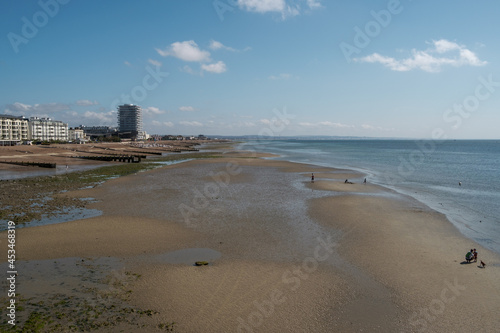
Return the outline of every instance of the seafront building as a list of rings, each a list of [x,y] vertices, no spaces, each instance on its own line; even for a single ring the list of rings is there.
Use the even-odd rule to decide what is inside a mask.
[[[76,127],[74,128],[70,128],[68,132],[68,135],[69,141],[80,143],[84,143],[86,141],[86,137],[83,129]]]
[[[46,118],[30,117],[29,122],[30,136],[32,140],[51,141],[68,141],[68,124],[61,121],[53,120],[50,118]]]
[[[118,135],[118,131],[116,127],[104,126],[89,126],[81,125],[80,127],[84,132],[85,136],[90,138],[92,140],[97,139],[101,137],[107,137],[116,136]]]
[[[131,104],[126,104],[118,106],[118,127],[102,126],[86,126],[82,125],[78,127],[69,128],[67,123],[49,118],[30,117],[29,119],[23,116],[0,115],[0,146],[14,145],[31,141],[69,141],[81,143],[89,140],[95,140],[104,137],[112,137],[129,138],[135,140],[149,140],[149,135],[142,128],[142,110],[140,106]]]
[[[142,127],[142,111],[140,106],[132,104],[126,104],[118,106],[118,128],[120,136],[126,138],[138,138],[140,132],[143,132]]]
[[[21,116],[0,115],[0,145],[4,146],[7,145],[12,145],[19,144],[20,142],[29,140],[29,123],[27,118]]]

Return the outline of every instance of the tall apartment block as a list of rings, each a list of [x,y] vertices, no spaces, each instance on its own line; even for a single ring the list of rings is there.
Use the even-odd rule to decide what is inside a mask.
[[[27,141],[29,138],[29,125],[28,121],[25,117],[21,117],[5,115],[0,115],[0,145],[13,145],[18,143],[22,141]]]
[[[126,104],[118,106],[118,128],[121,136],[125,137],[129,137],[136,138],[141,131],[142,133],[142,111],[140,106],[131,104]]]

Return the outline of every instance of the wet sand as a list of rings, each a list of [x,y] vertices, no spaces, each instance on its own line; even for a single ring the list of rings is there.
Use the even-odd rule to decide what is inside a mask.
[[[117,319],[117,313],[109,310],[113,327],[98,327],[95,331],[112,331],[147,332],[164,330],[164,323],[175,322],[175,332],[403,332],[496,332],[500,326],[498,311],[500,304],[500,257],[465,238],[444,217],[414,200],[370,184],[362,184],[364,176],[353,172],[266,159],[257,159],[252,153],[226,153],[224,158],[186,162],[111,180],[96,188],[64,193],[70,197],[92,197],[98,200],[89,207],[102,210],[103,216],[59,224],[17,230],[16,238],[17,260],[23,263],[59,262],[68,258],[84,258],[85,262],[94,262],[95,290],[88,294],[90,298],[100,300],[112,290],[115,304],[153,311],[151,315],[139,315],[133,322]],[[56,276],[37,274],[41,282],[55,278],[61,294],[70,295],[75,292],[59,283],[81,287],[88,270],[68,272],[62,271]],[[48,297],[43,291],[23,287],[36,274],[27,269],[18,276],[20,294],[37,298]],[[487,263],[487,269],[478,268],[477,263],[461,264],[470,247],[478,248],[480,259]],[[209,265],[196,267],[193,262],[197,255]],[[6,251],[6,233],[0,233],[2,251]],[[117,262],[113,268],[99,262],[105,259]],[[313,171],[316,177],[314,184],[309,181]],[[344,184],[347,178],[355,184]],[[178,255],[179,263],[172,261]]]

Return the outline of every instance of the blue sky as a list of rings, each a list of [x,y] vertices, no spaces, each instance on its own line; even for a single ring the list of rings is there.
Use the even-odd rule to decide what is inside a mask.
[[[500,139],[500,52],[498,15],[500,2],[397,0],[384,1],[268,0],[202,0],[194,1],[166,0],[122,1],[42,0],[38,1],[2,1],[0,15],[0,113],[29,116],[46,116],[76,125],[117,125],[116,104],[129,103],[142,105],[144,128],[150,134],[261,135],[325,135],[422,138]]]

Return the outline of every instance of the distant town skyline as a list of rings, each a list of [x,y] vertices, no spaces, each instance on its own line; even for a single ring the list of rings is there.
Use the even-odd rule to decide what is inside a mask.
[[[303,136],[312,135],[444,139],[499,139],[500,107],[500,46],[497,32],[500,3],[489,0],[480,3],[448,0],[437,2],[401,0],[372,1],[274,0],[155,1],[94,1],[42,0],[4,3],[0,12],[1,51],[0,56],[0,114],[48,117],[76,126],[117,126],[117,106],[123,104],[141,105],[143,129],[150,134]]]

